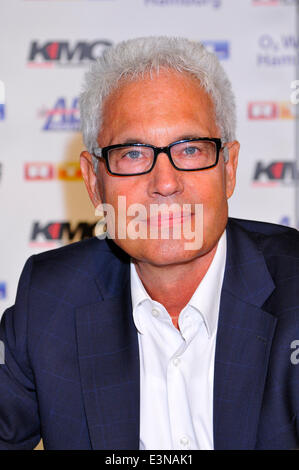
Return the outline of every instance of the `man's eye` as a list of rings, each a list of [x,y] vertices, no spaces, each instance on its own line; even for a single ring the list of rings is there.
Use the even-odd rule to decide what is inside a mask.
[[[125,158],[123,157],[128,157],[130,159],[136,159],[142,156],[141,152],[136,150],[133,150],[128,152],[122,157]]]
[[[188,147],[184,149],[184,153],[188,155],[193,155],[197,153],[198,152],[200,152],[200,149],[196,147]]]

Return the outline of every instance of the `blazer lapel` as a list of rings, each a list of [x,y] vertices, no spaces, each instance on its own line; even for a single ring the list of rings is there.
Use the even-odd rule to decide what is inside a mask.
[[[93,304],[83,306],[77,309],[76,323],[78,347],[78,353],[83,395],[91,442],[93,449],[138,449],[139,445],[139,361],[137,332],[133,323],[130,288],[129,265],[129,259],[124,262],[117,258],[115,254],[104,252],[100,261],[102,274],[96,281],[102,296],[101,300]]]
[[[261,407],[271,343],[277,320],[269,313],[263,310],[262,306],[274,289],[274,283],[269,273],[262,253],[258,250],[256,242],[251,238],[247,232],[230,220],[227,229],[227,259],[221,299],[216,344],[214,383],[214,449],[254,449],[259,416]]]

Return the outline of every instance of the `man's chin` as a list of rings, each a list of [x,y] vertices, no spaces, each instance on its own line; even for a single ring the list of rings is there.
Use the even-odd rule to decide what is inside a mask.
[[[145,262],[159,266],[178,264],[187,262],[201,255],[202,247],[199,243],[192,246],[192,242],[185,240],[168,240],[159,239],[155,240],[117,240],[115,243],[133,258],[140,261]]]

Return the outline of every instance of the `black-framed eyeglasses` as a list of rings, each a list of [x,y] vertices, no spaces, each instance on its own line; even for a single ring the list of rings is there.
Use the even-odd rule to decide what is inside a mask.
[[[93,152],[95,157],[104,159],[106,164],[107,169],[112,175],[125,176],[142,175],[150,172],[154,168],[157,158],[160,153],[166,153],[173,167],[181,171],[195,171],[204,170],[215,167],[218,163],[220,151],[223,150],[221,138],[210,138],[200,137],[202,138],[180,140],[172,143],[165,147],[157,147],[146,144],[136,143],[113,145],[101,148],[95,148]]]

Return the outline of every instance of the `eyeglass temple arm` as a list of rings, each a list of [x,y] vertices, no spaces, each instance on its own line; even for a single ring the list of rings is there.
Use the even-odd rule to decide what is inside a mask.
[[[224,145],[221,149],[223,152],[224,162],[227,163],[229,159],[229,149]]]
[[[93,155],[99,158],[102,157],[102,150],[99,146],[97,149],[96,147],[93,151]]]

